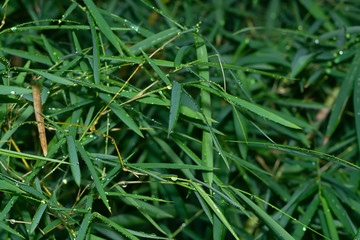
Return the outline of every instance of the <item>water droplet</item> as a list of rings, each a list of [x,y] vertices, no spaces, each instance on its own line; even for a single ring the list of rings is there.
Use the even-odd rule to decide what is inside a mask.
[[[15,95],[17,93],[15,91],[11,91],[10,94]]]
[[[121,185],[123,187],[121,188],[126,188],[127,187],[127,183],[126,185],[125,183]]]
[[[14,31],[18,30],[17,29],[16,27],[13,27],[9,30]]]
[[[174,176],[170,178],[172,181],[177,181],[178,177]]]
[[[250,199],[253,200],[254,198],[253,194],[252,196],[251,194]]]
[[[315,44],[319,44],[319,39],[315,39],[314,42]]]
[[[306,231],[306,227],[302,227],[304,228],[301,230]]]
[[[339,55],[343,55],[345,53],[343,51],[339,51]]]
[[[9,223],[10,221],[10,224],[15,224],[17,222],[13,219],[10,219]]]

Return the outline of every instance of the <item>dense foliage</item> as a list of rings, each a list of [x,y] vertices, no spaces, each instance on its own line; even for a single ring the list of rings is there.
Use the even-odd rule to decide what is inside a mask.
[[[2,23],[0,31],[0,104],[0,239],[7,239],[324,239],[357,239],[360,215],[359,173],[360,127],[360,63],[359,42],[360,4],[355,1],[276,0],[266,1],[215,0],[211,1],[146,1],[102,1],[10,0],[3,3],[1,11]]]

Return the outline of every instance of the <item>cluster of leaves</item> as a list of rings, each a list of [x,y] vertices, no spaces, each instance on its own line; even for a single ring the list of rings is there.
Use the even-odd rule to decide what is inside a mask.
[[[359,27],[351,26],[359,20],[360,4],[350,1],[324,1],[320,4],[314,0],[270,1],[145,1],[55,1],[9,0],[2,5],[3,23],[0,30],[0,85],[0,186],[1,192],[0,239],[120,239],[124,237],[132,239],[303,239],[351,239],[358,235],[360,208],[359,184],[360,116],[360,78]]]

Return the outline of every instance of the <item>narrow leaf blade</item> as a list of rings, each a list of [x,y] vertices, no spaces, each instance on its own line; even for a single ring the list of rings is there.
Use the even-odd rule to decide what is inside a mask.
[[[45,203],[41,203],[34,216],[32,222],[30,229],[30,233],[33,233],[36,228],[38,225],[47,207],[47,204]]]
[[[77,185],[80,186],[81,180],[81,173],[79,165],[78,157],[76,148],[75,141],[72,135],[68,135],[70,136],[67,136],[67,142],[68,148],[69,158],[71,165],[70,167],[71,169],[72,174]]]
[[[96,172],[96,170],[88,155],[83,147],[80,142],[76,141],[75,140],[76,147],[78,150],[82,158],[85,162],[93,178],[95,185],[96,189],[97,189],[101,199],[109,211],[111,212],[111,209],[107,198],[103,187]]]
[[[174,128],[178,119],[180,106],[181,98],[182,85],[175,81],[174,80],[172,87],[171,99],[170,110],[169,123],[168,134],[172,133],[171,132]]]

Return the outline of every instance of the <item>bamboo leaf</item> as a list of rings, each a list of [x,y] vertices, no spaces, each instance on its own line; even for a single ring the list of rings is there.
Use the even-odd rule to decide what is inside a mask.
[[[80,186],[81,180],[81,173],[78,158],[75,142],[75,141],[72,135],[68,135],[70,136],[67,136],[67,143],[69,156],[70,162],[70,168],[76,184],[79,186]]]
[[[4,155],[17,158],[22,158],[32,160],[45,161],[58,163],[65,164],[69,164],[69,163],[59,160],[40,156],[23,153],[10,150],[2,149],[0,149],[0,155]]]
[[[175,81],[173,81],[172,87],[171,98],[170,113],[169,117],[169,121],[168,134],[172,133],[171,132],[174,128],[178,119],[180,106],[181,98],[182,85]]]
[[[92,0],[84,0],[85,5],[86,5],[95,21],[100,30],[122,56],[122,51],[119,44],[118,40],[116,36],[111,29],[108,24],[103,17],[96,6]]]
[[[237,189],[231,186],[230,185],[230,189],[245,202],[252,211],[275,233],[278,238],[285,240],[289,240],[294,239],[291,235],[274,220],[273,221],[272,217],[265,212],[258,206]]]
[[[33,91],[30,89],[29,89],[13,86],[0,85],[0,95],[14,95],[31,94]]]
[[[0,180],[0,189],[3,190],[8,191],[12,191],[17,192],[21,194],[22,194],[26,193],[23,191],[15,185],[4,180]]]
[[[176,169],[191,169],[198,170],[211,171],[215,169],[207,167],[206,166],[202,166],[186,164],[181,164],[163,163],[139,163],[135,164],[132,164],[132,166],[135,166],[143,168],[157,168]]]
[[[205,201],[226,227],[228,229],[235,239],[240,239],[235,232],[225,216],[224,216],[222,212],[219,208],[214,202],[202,188],[202,187],[195,183],[192,183],[192,185]]]
[[[83,147],[80,142],[76,141],[75,142],[76,147],[80,154],[82,158],[85,162],[90,172],[95,184],[95,186],[99,193],[101,199],[109,211],[110,213],[111,211],[111,209],[108,201],[103,187],[96,172],[95,168],[89,157],[87,153]]]
[[[78,230],[77,240],[81,240],[85,239],[86,235],[86,233],[91,222],[94,216],[90,213],[87,213],[83,219],[82,223],[81,223],[79,231]]]
[[[152,47],[160,43],[164,43],[166,41],[170,39],[179,33],[180,33],[180,30],[177,28],[171,28],[166,30],[165,30],[151,36],[135,44],[131,47],[128,49],[135,55],[137,55],[142,52],[140,51],[145,51],[151,47]]]
[[[327,201],[324,197],[320,196],[320,198],[322,205],[326,220],[327,226],[328,229],[332,240],[339,240],[339,238],[336,227],[335,228],[334,220],[331,213],[329,208],[328,205]]]
[[[26,51],[15,49],[6,48],[2,48],[2,52],[3,51],[8,54],[15,55],[13,56],[18,56],[22,58],[31,60],[32,62],[36,62],[44,64],[50,66],[52,65],[51,59],[47,56],[39,54],[33,53],[28,52]]]
[[[108,218],[105,217],[99,213],[95,212],[94,211],[93,215],[105,223],[109,225],[122,234],[128,238],[133,240],[137,240],[139,239],[124,228],[118,224]]]
[[[336,129],[339,123],[348,100],[350,96],[351,91],[353,88],[355,79],[359,77],[360,71],[360,53],[358,53],[354,57],[350,67],[342,84],[341,87],[340,91],[336,99],[333,107],[331,113],[329,121],[327,126],[325,142],[326,143],[328,138],[330,138]]]
[[[352,235],[356,235],[356,228],[354,224],[350,218],[346,210],[342,205],[339,200],[336,196],[332,189],[324,185],[322,188],[322,192],[325,198],[329,204],[329,206],[332,211],[338,219],[343,225],[346,230]]]
[[[2,221],[0,221],[0,228],[1,228],[6,231],[19,237],[25,239],[25,237],[23,236],[18,232],[13,229],[7,225]]]
[[[210,132],[203,131],[202,138],[202,164],[208,167],[213,168],[214,164],[213,146],[213,142],[211,130],[211,122],[207,124],[209,128]],[[196,52],[197,58],[199,62],[208,62],[208,56],[206,44],[204,39],[197,35],[193,35],[196,43]],[[201,106],[203,114],[206,118],[211,118],[212,111],[211,110],[212,105],[210,93],[204,90],[201,90],[200,95],[201,102]],[[210,79],[209,68],[206,66],[199,66],[199,77],[203,79],[208,82]],[[214,174],[213,172],[203,173],[203,176],[210,185],[212,185]],[[206,82],[201,84],[206,85]]]
[[[113,196],[126,197],[140,200],[149,201],[166,202],[171,202],[169,201],[153,197],[143,196],[145,195],[132,194],[116,192],[107,192],[108,197],[109,196]]]
[[[359,153],[360,151],[360,79],[359,74],[358,76],[355,80],[354,84],[353,99],[354,110],[355,120],[355,125],[358,145]]]
[[[87,14],[88,20],[89,23],[92,36],[93,50],[93,63],[92,65],[93,69],[93,73],[95,85],[100,83],[100,65],[99,50],[99,46],[98,39],[95,27],[95,24],[92,17]]]
[[[39,75],[43,77],[48,79],[53,82],[65,85],[73,86],[74,85],[71,81],[61,77],[55,75],[50,73],[45,72],[38,70],[24,68],[18,67],[16,67],[16,70],[20,70],[34,73]]]
[[[30,233],[33,233],[36,228],[38,225],[47,207],[47,204],[45,203],[41,203],[36,212],[33,218],[32,223],[30,229]]]
[[[139,128],[135,122],[125,110],[114,100],[110,105],[111,110],[126,124],[129,128],[139,135],[139,136],[144,137],[142,133]],[[99,94],[99,95],[102,100],[107,103],[111,101],[112,98],[106,94],[102,93]]]
[[[171,84],[169,79],[168,78],[158,66],[154,63],[152,59],[150,59],[148,55],[143,51],[141,50],[143,49],[140,49],[146,60],[155,71],[166,84],[166,85],[170,85]]]
[[[311,221],[312,217],[313,218],[316,211],[317,210],[320,203],[319,197],[320,196],[316,195],[315,196],[309,205],[304,214],[300,217],[299,221],[304,224],[307,225],[309,225]],[[304,234],[305,234],[304,228],[302,225],[298,224],[295,228],[292,234],[292,236],[296,239],[302,239]]]
[[[304,55],[297,58],[296,60],[292,65],[292,69],[291,73],[290,78],[295,78],[307,65],[311,60],[314,55],[314,53],[312,53],[310,54]]]
[[[185,55],[189,50],[191,48],[188,46],[183,46],[183,48],[182,46],[178,52],[177,52],[174,62],[174,66],[175,68],[180,67],[180,66]]]

